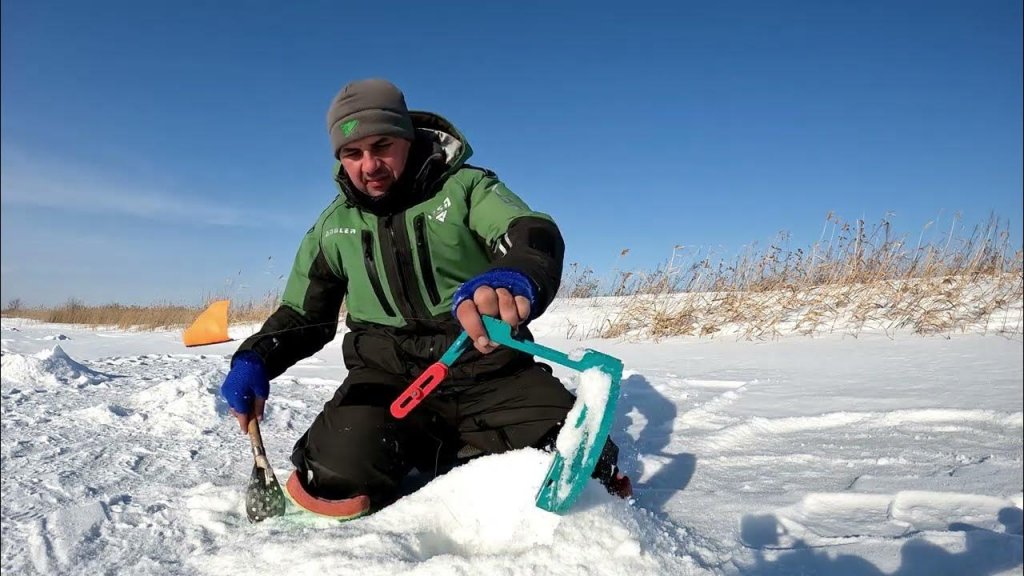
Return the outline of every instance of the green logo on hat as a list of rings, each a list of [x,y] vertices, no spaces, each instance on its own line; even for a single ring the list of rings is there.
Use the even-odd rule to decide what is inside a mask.
[[[355,131],[360,121],[356,119],[352,119],[341,124],[340,128],[344,136],[347,137],[351,135]]]

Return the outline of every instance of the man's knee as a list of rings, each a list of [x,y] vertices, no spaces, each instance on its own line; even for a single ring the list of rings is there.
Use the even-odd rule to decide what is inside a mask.
[[[404,449],[406,436],[399,423],[392,419],[386,408],[367,406],[338,406],[327,408],[319,414],[309,429],[294,446],[291,459],[306,489],[313,495],[328,499],[348,498],[360,494],[368,495],[374,500],[387,499],[411,467]]]
[[[474,411],[464,414],[460,427],[463,437],[467,442],[488,452],[500,452],[528,447],[538,447],[551,435],[557,433],[575,402],[575,398],[564,386],[543,364],[538,363],[513,375],[479,383],[462,398],[463,403],[474,406]]]

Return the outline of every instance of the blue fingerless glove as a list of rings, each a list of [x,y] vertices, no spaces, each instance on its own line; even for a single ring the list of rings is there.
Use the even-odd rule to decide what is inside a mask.
[[[243,414],[252,412],[254,398],[266,399],[269,395],[269,383],[262,360],[255,352],[248,350],[235,355],[232,361],[230,370],[221,387],[221,393],[231,408],[237,412]]]
[[[531,313],[537,309],[535,291],[532,281],[525,275],[517,270],[506,268],[496,268],[479,275],[465,282],[458,288],[453,297],[453,302],[451,310],[454,317],[459,304],[468,299],[472,299],[475,291],[482,286],[488,286],[495,289],[505,288],[514,296],[523,296],[529,300]]]

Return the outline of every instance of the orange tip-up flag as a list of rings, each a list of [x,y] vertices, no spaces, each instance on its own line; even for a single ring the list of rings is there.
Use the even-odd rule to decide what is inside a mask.
[[[227,328],[229,300],[218,300],[209,305],[184,332],[183,339],[185,346],[190,347],[220,343],[230,341]]]

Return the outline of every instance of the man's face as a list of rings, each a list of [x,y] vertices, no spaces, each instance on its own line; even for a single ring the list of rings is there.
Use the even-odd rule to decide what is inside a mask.
[[[385,195],[390,188],[400,177],[404,171],[411,143],[407,140],[390,136],[369,136],[352,142],[343,147],[339,154],[341,163],[349,178],[359,191],[371,197],[380,197]]]

